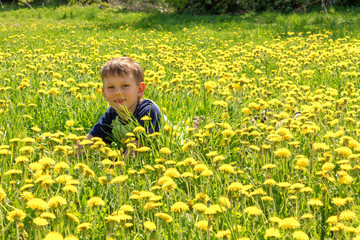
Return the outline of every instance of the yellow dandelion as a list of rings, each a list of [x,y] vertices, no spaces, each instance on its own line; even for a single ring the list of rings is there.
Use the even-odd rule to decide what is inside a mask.
[[[55,196],[51,198],[50,198],[48,202],[48,206],[51,208],[57,208],[62,206],[66,204],[67,202],[68,201],[64,198],[60,196]]]
[[[204,212],[205,215],[215,215],[219,213],[224,212],[222,211],[226,209],[217,204],[213,204],[215,205],[212,205],[208,207],[207,208]]]
[[[288,217],[290,218],[286,218],[282,220],[281,221],[279,224],[280,228],[285,229],[295,229],[300,227],[300,224],[297,219],[293,217]]]
[[[231,203],[230,201],[227,197],[221,196],[220,195],[219,200],[220,204],[225,207],[230,208],[231,208]]]
[[[313,192],[313,189],[309,187],[305,187],[301,189],[300,192],[305,193]]]
[[[159,201],[164,197],[160,196],[152,196],[154,197],[150,197],[149,200],[150,201]]]
[[[14,222],[23,221],[27,215],[26,214],[25,212],[21,210],[15,209],[15,210],[8,212],[7,217],[7,218],[10,222]]]
[[[224,161],[226,158],[222,155],[217,155],[219,156],[215,156],[213,159],[214,164],[215,163]]]
[[[96,196],[93,197],[87,201],[87,206],[94,207],[100,206],[104,206],[105,204],[105,203],[100,197]]]
[[[205,210],[207,209],[207,206],[205,204],[201,203],[197,203],[193,205],[192,208],[198,212],[202,213],[206,211]]]
[[[297,161],[296,166],[295,168],[297,169],[304,170],[309,166],[310,162],[308,158],[299,158]]]
[[[145,128],[141,126],[138,126],[134,128],[133,132],[140,134],[141,133],[145,132]]]
[[[160,149],[160,153],[167,155],[171,154],[172,151],[167,147],[164,147]]]
[[[5,191],[3,190],[1,186],[0,187],[0,203],[4,200],[5,200],[7,196]]]
[[[152,119],[150,116],[146,115],[142,117],[141,120],[144,121],[151,121]]]
[[[271,217],[269,220],[274,223],[279,224],[281,224],[279,223],[283,220],[281,218],[277,217]]]
[[[228,187],[228,191],[232,191],[239,192],[243,189],[243,185],[241,183],[237,182],[235,182],[231,183]]]
[[[176,168],[170,168],[166,170],[164,174],[164,176],[172,178],[177,178],[181,176],[181,175]]]
[[[298,191],[305,187],[305,185],[301,183],[295,183],[291,185],[290,188],[292,190]]]
[[[182,202],[178,202],[174,203],[171,207],[171,211],[173,212],[176,212],[181,213],[181,212],[189,210],[189,206],[186,203]]]
[[[264,185],[269,186],[267,187],[272,187],[276,185],[276,181],[272,179],[266,179],[264,183]]]
[[[70,119],[69,121],[68,119],[65,123],[66,126],[71,127],[75,124],[75,121]]]
[[[274,152],[274,153],[276,157],[284,158],[289,157],[291,156],[291,152],[286,148],[280,148],[278,149]]]
[[[350,210],[345,210],[341,212],[339,218],[341,220],[348,221],[352,220],[357,219],[356,213]]]
[[[278,229],[274,228],[270,228],[266,230],[265,234],[265,238],[279,238],[281,237],[280,232]]]
[[[294,231],[292,235],[294,239],[295,238],[297,240],[309,240],[309,238],[307,234],[302,231]]]
[[[21,194],[24,199],[28,201],[36,197],[32,194],[32,193],[28,191],[25,191]]]
[[[43,218],[55,219],[56,218],[55,214],[54,214],[50,212],[44,212],[42,213],[41,213],[40,217]]]
[[[340,147],[334,150],[337,154],[338,154],[343,157],[349,157],[352,153],[351,149],[347,147]]]
[[[128,176],[126,175],[122,175],[118,176],[112,179],[110,183],[113,184],[120,184],[124,182],[128,179]]]
[[[171,223],[173,220],[173,219],[169,214],[163,213],[156,213],[155,216],[163,220],[167,223]]]
[[[34,186],[34,184],[26,184],[19,189],[22,191],[26,190]]]
[[[246,115],[249,115],[253,112],[248,108],[242,108],[241,112]]]
[[[16,176],[14,175],[22,174],[22,171],[17,169],[11,169],[7,171],[3,174],[6,176]]]
[[[333,197],[335,198],[332,198],[331,202],[337,206],[343,206],[347,203],[347,199],[345,198]]]
[[[70,169],[70,167],[68,163],[62,161],[57,163],[56,163],[54,167],[54,170],[57,172],[61,172],[65,170]]]
[[[255,206],[251,206],[244,209],[245,214],[246,213],[252,216],[252,215],[257,216],[262,214],[263,213],[262,210]]]
[[[170,180],[166,182],[161,186],[163,187],[161,187],[163,191],[170,191],[176,189],[177,187],[176,183],[172,180]]]
[[[33,198],[26,203],[27,207],[32,209],[33,210],[37,210],[42,211],[47,209],[48,208],[48,204],[43,200],[38,198]]]
[[[331,216],[327,218],[326,223],[334,224],[338,222],[338,218],[335,214],[334,216]]]
[[[273,198],[269,196],[263,196],[265,197],[261,197],[261,200],[265,202],[268,201],[268,202],[273,201]]]
[[[349,184],[353,182],[354,180],[355,179],[351,176],[347,174],[342,176],[338,179],[338,180],[340,184]]]
[[[52,231],[53,232],[49,232],[45,237],[43,240],[63,240],[63,236],[62,234],[58,232]]]
[[[274,164],[267,164],[263,166],[262,167],[263,170],[267,170],[275,168],[277,166]]]
[[[326,172],[330,171],[335,168],[335,165],[333,163],[327,162],[322,165],[322,170]]]
[[[212,171],[208,169],[203,171],[202,171],[200,175],[204,177],[209,177],[213,175],[213,171]]]
[[[144,207],[144,210],[152,210],[162,206],[164,204],[162,203],[152,202],[148,202],[144,205],[143,209]]]
[[[218,231],[215,235],[216,238],[221,239],[226,238],[224,237],[230,238],[231,234],[231,232],[228,228],[228,230],[220,231]]]
[[[21,147],[19,150],[19,152],[24,153],[29,153],[29,154],[34,152],[35,150],[33,147],[29,146],[23,146],[25,147]]]
[[[152,192],[148,191],[141,191],[138,193],[142,200],[143,199],[148,199],[155,196],[156,195]]]
[[[208,170],[208,167],[204,164],[198,164],[194,166],[194,171],[197,172],[201,173],[202,171],[207,170]]]
[[[134,150],[137,152],[144,153],[149,151],[150,149],[150,147],[142,146],[144,147],[141,147]]]
[[[45,218],[37,217],[33,219],[33,223],[38,226],[45,226],[49,224],[49,223]]]
[[[320,207],[324,205],[320,199],[314,198],[310,198],[312,199],[308,200],[307,204],[311,206],[313,206]]]
[[[194,174],[193,174],[189,172],[185,172],[181,174],[181,177],[186,178],[190,178],[194,177]]]
[[[304,214],[301,216],[301,219],[313,219],[314,217],[312,214],[308,213]]]
[[[285,188],[291,186],[291,184],[287,182],[281,182],[277,183],[277,186],[281,188]]]
[[[65,236],[64,240],[79,240],[78,237],[77,237],[73,235],[70,235],[66,237]]]
[[[211,229],[211,226],[209,226],[209,221],[207,220],[201,220],[197,222],[196,221],[195,226],[196,228],[201,230],[206,231]]]
[[[61,189],[63,189],[63,191],[70,193],[76,193],[77,191],[77,187],[73,185],[69,185],[71,184],[67,185]]]
[[[215,106],[218,106],[226,108],[227,107],[227,103],[226,102],[221,100],[216,100],[218,101],[214,101],[212,104]]]
[[[76,223],[80,223],[80,221],[78,217],[76,215],[72,213],[66,213],[65,216],[69,219],[75,222]]]
[[[119,214],[118,216],[120,221],[125,221],[132,220],[132,217],[130,215],[126,214]]]
[[[230,165],[231,164],[222,164],[224,165],[220,166],[219,170],[222,171],[227,172],[225,173],[230,173],[234,174],[235,172],[235,167]]]
[[[315,151],[320,151],[329,150],[330,148],[329,146],[323,143],[313,143],[313,147]]]
[[[43,157],[41,158],[40,158],[38,162],[44,166],[50,166],[55,164],[56,163],[55,160],[51,159],[53,158],[47,157]]]
[[[120,211],[121,210],[125,212],[133,212],[134,210],[134,208],[132,206],[128,205],[123,205],[120,207]]]
[[[80,145],[85,146],[83,145],[88,145],[93,144],[93,141],[92,141],[88,139],[84,139],[86,140],[82,140],[80,143]]]
[[[235,135],[234,131],[230,129],[226,129],[222,131],[221,134],[226,137],[230,137],[229,138]]]
[[[61,175],[54,180],[58,183],[64,184],[72,180],[74,178],[70,175],[64,174],[65,175]]]
[[[17,158],[16,156],[15,162],[16,164],[21,163],[25,163],[29,161],[29,158],[25,156],[18,156]]]
[[[156,224],[153,222],[149,221],[145,221],[144,224],[144,226],[147,230],[152,231],[156,230]]]
[[[85,222],[80,224],[76,227],[77,232],[78,231],[86,231],[90,229],[91,228],[91,224],[87,222]]]

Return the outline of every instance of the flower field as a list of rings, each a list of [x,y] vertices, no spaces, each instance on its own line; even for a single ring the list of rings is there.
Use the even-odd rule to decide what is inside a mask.
[[[91,19],[80,8],[63,8],[48,12],[35,13],[30,10],[19,10],[0,14],[0,55],[0,239],[289,239],[360,239],[360,139],[359,111],[360,107],[360,43],[359,30],[328,25],[303,24],[301,32],[290,15],[283,25],[249,25],[245,17],[235,22],[228,18],[211,22],[206,18],[190,22],[178,15],[178,21],[161,24],[144,13],[119,13],[112,9],[93,10]],[[108,106],[101,94],[102,83],[99,72],[103,64],[111,58],[125,55],[134,58],[144,69],[146,86],[145,97],[154,100],[168,119],[159,133],[146,135],[139,127],[117,144],[107,145],[99,139],[86,140],[85,136]],[[132,143],[136,136],[146,138],[147,144],[138,148]],[[125,159],[123,154],[127,146],[137,153]],[[194,116],[200,118],[200,128],[193,126]],[[78,155],[77,142],[81,142],[83,155]],[[71,14],[79,16],[69,20]]]

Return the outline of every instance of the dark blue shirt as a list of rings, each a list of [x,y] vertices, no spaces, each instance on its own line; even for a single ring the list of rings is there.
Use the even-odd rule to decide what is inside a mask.
[[[147,128],[146,130],[148,133],[159,132],[159,128],[161,123],[161,115],[159,107],[152,101],[148,99],[143,99],[137,106],[133,114],[133,118],[142,126],[145,127],[145,122],[141,118],[148,115],[151,119],[150,124],[146,124]],[[112,142],[112,127],[112,122],[118,115],[115,109],[110,106],[105,113],[100,118],[93,128],[88,133],[95,137],[99,137],[103,139],[103,141],[109,144]],[[119,121],[125,125],[129,123],[127,122]]]

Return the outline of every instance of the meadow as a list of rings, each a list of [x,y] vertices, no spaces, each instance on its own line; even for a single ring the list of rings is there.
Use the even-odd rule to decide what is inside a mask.
[[[360,67],[360,17],[358,9],[301,14],[282,15],[277,13],[207,16],[124,12],[115,8],[93,6],[85,7],[71,7],[1,9],[0,15],[0,239],[263,239],[360,239],[360,163],[359,83]],[[145,97],[154,100],[168,119],[158,134],[146,134],[140,126],[117,143],[107,145],[99,139],[86,140],[85,136],[108,107],[101,93],[102,83],[99,72],[105,61],[118,56],[131,56],[144,68],[146,86]],[[144,139],[148,144],[138,148],[132,144],[136,136]],[[124,160],[123,153],[127,147],[138,153]],[[194,116],[202,116],[199,130],[193,127]],[[78,155],[77,142],[81,142],[84,154]],[[294,117],[299,110],[302,116]]]

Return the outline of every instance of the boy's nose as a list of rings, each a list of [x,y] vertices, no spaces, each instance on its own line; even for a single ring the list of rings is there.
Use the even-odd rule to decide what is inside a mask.
[[[118,87],[115,91],[115,95],[120,96],[122,95],[121,89],[119,88]]]

